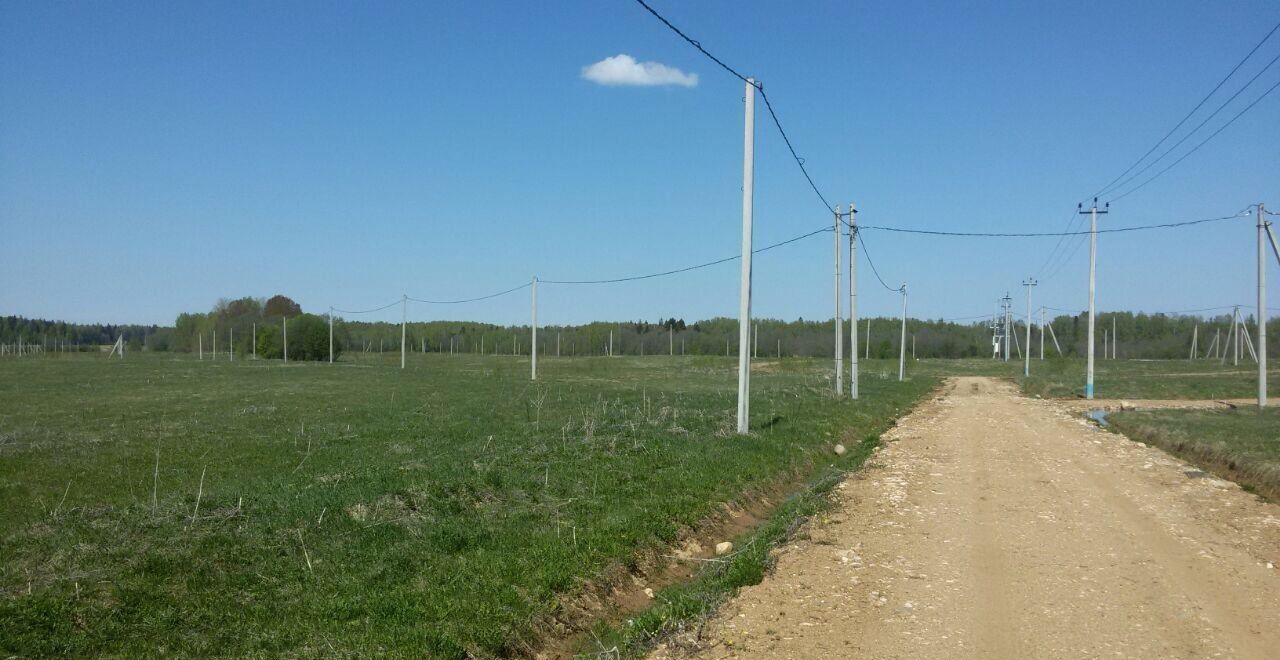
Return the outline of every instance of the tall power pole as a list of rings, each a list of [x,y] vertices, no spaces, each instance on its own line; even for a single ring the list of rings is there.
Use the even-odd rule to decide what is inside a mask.
[[[1095,328],[1096,324],[1095,311],[1097,228],[1097,215],[1109,213],[1109,201],[1101,212],[1096,207],[1097,199],[1095,198],[1089,211],[1090,219],[1090,249],[1088,299],[1087,361],[1085,395],[1085,399],[1094,399]],[[1082,209],[1082,204],[1078,204],[1078,213],[1083,214],[1087,212]]]
[[[856,296],[856,206],[850,202],[849,211],[849,297],[850,319],[850,367],[851,371],[850,384],[850,393],[851,399],[857,399],[859,395],[859,374]]]
[[[537,355],[538,351],[537,338],[537,331],[538,327],[537,318],[537,291],[538,277],[534,276],[531,282],[531,380],[537,380]]]
[[[333,355],[333,309],[331,306],[329,309],[329,351],[329,363],[332,364],[334,356]]]
[[[745,82],[744,109],[744,141],[741,254],[739,329],[739,353],[737,433],[746,434],[749,429],[750,354],[752,257],[752,219],[754,156],[754,114],[756,87],[755,79],[749,78]]]
[[[1029,366],[1032,352],[1031,343],[1031,329],[1033,322],[1031,304],[1031,288],[1037,285],[1037,281],[1033,278],[1023,281],[1023,286],[1026,287],[1027,295],[1027,319],[1026,340],[1027,348],[1025,352],[1024,369],[1024,377],[1029,377]],[[1043,354],[1043,330],[1041,348]]]
[[[1001,318],[1002,328],[1002,361],[1006,362],[1009,361],[1011,354],[1010,349],[1012,342],[1012,335],[1013,331],[1012,322],[1012,299],[1007,292],[1006,296],[1001,299],[1002,319]]]
[[[406,330],[407,324],[407,294],[402,294],[402,321],[401,352],[401,368],[404,369],[406,365],[406,342],[407,334]]]
[[[902,296],[902,312],[900,342],[899,382],[903,381],[905,377],[905,360],[906,338],[907,291],[907,286],[904,282],[900,288]]]
[[[1264,205],[1260,202],[1257,206],[1257,302],[1258,344],[1257,348],[1258,370],[1258,408],[1265,408],[1267,404],[1267,386],[1266,363],[1267,358],[1266,335],[1266,322],[1267,318],[1266,301],[1266,278],[1264,236],[1268,225],[1264,219]]]
[[[835,395],[840,398],[843,394],[843,322],[841,280],[841,234],[840,230],[841,214],[838,204],[834,211],[834,277],[833,281],[834,291],[834,315],[833,320],[835,332],[834,354],[835,386]]]

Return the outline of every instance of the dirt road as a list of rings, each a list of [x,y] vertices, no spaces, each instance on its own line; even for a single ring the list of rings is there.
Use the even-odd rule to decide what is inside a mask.
[[[758,658],[1199,658],[1203,657],[1280,658],[1280,522],[1280,505],[1270,504],[1167,455],[1092,426],[1056,403],[1018,397],[1010,385],[987,378],[950,380],[943,393],[901,422],[865,471],[840,485],[838,509],[826,520],[813,521],[804,540],[780,550],[775,574],[725,605],[700,634],[674,639],[654,652],[655,657]]]

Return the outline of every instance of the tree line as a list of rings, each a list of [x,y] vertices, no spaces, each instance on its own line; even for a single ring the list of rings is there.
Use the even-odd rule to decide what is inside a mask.
[[[113,343],[121,334],[133,350],[193,352],[233,349],[239,354],[271,358],[283,357],[286,319],[290,359],[329,359],[329,320],[327,315],[308,314],[290,297],[278,295],[267,298],[219,299],[208,312],[179,313],[173,327],[137,325],[78,324],[10,316],[0,317],[0,343],[42,344],[50,351],[61,345],[89,350]],[[585,356],[616,355],[736,355],[739,336],[737,319],[719,317],[689,323],[675,316],[652,322],[645,320],[540,326],[537,333],[541,355]],[[1099,313],[1096,344],[1101,355],[1104,329],[1111,344],[1113,327],[1120,340],[1115,349],[1118,358],[1170,359],[1187,357],[1193,331],[1198,331],[1202,355],[1217,332],[1224,337],[1232,322],[1229,313],[1212,317],[1114,312]],[[406,347],[415,352],[444,353],[529,354],[531,337],[530,326],[441,320],[407,323],[405,330]],[[922,358],[991,357],[993,332],[990,321],[962,322],[908,318],[906,332],[907,354]],[[750,346],[758,357],[832,357],[834,350],[834,329],[832,320],[794,320],[760,319],[753,323]],[[359,321],[338,317],[333,321],[334,352],[398,352],[401,339],[400,323]],[[897,358],[901,335],[901,319],[879,317],[858,320],[859,357]],[[1049,321],[1054,331],[1045,337],[1046,356],[1057,355],[1059,346],[1064,356],[1084,356],[1086,348],[1087,315],[1060,314]],[[1014,355],[1025,349],[1026,323],[1016,322]],[[1037,324],[1032,331],[1032,351],[1038,355],[1041,333]],[[846,324],[842,338],[844,355],[852,353]],[[1256,338],[1256,324],[1251,316],[1245,318],[1250,334]],[[1268,322],[1270,336],[1277,337],[1280,321]]]

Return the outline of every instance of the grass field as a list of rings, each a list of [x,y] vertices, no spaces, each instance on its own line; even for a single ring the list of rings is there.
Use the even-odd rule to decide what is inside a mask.
[[[1280,410],[1272,409],[1261,410],[1242,408],[1234,410],[1172,410],[1119,412],[1108,415],[1108,423],[1132,439],[1154,445],[1237,482],[1246,488],[1280,501]]]
[[[1136,398],[1169,399],[1245,398],[1256,396],[1256,363],[1242,361],[1238,366],[1224,365],[1215,360],[1151,360],[1098,360],[1095,364],[1095,397],[1106,399]],[[1047,397],[1073,397],[1083,395],[1086,365],[1083,359],[1050,359],[1042,361],[1032,361],[1032,377],[1023,381],[1023,392]],[[1280,370],[1268,369],[1268,382],[1280,384]],[[1280,393],[1274,386],[1269,392]]]
[[[585,581],[660,544],[747,490],[782,481],[810,479],[836,463],[829,449],[838,438],[860,448],[933,387],[935,369],[923,369],[906,383],[896,383],[896,363],[864,362],[861,402],[831,401],[827,361],[759,361],[753,378],[752,434],[734,435],[735,366],[723,358],[603,358],[543,360],[538,383],[530,383],[526,358],[417,355],[400,371],[397,356],[354,355],[337,365],[196,361],[187,356],[133,354],[121,363],[93,355],[0,360],[0,651],[7,655],[405,655],[450,657],[509,653],[535,636],[537,622]],[[852,451],[843,464],[854,466],[862,454]]]

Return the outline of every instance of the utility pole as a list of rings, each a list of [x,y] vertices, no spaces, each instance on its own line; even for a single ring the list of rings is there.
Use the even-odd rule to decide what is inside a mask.
[[[404,369],[406,365],[406,345],[407,311],[407,294],[402,294],[402,321],[401,352],[401,368]]]
[[[1090,216],[1090,256],[1088,298],[1088,313],[1087,360],[1085,398],[1090,400],[1094,398],[1095,327],[1096,323],[1095,315],[1096,265],[1097,231],[1097,215],[1109,213],[1109,201],[1101,212],[1096,208],[1097,201],[1095,197],[1091,208],[1088,212]],[[1082,204],[1078,204],[1078,213],[1083,214]]]
[[[531,380],[537,380],[537,330],[538,326],[537,321],[537,291],[538,279],[536,275],[532,279],[531,298]]]
[[[329,347],[329,363],[333,364],[334,359],[333,352],[333,309],[331,306],[328,313]]]
[[[288,361],[287,342],[287,316],[282,316],[283,340],[283,360],[286,365]]]
[[[739,362],[738,385],[737,432],[744,435],[749,429],[750,348],[752,259],[753,248],[752,244],[754,151],[754,116],[756,84],[753,78],[745,80],[744,117],[743,202],[742,218],[739,327]]]
[[[1117,359],[1118,338],[1115,313],[1113,313],[1113,325],[1111,333],[1111,359],[1113,360]]]
[[[229,361],[234,361],[234,327],[229,329]]]
[[[759,332],[758,321],[754,325],[754,332],[752,352],[752,358],[758,358],[758,348]]]
[[[834,211],[834,279],[833,283],[834,301],[834,312],[833,321],[835,331],[834,358],[835,378],[834,383],[836,396],[840,398],[843,394],[843,330],[842,326],[843,316],[841,305],[841,247],[840,242],[841,236],[840,227],[841,213],[838,204]]]
[[[1266,363],[1267,359],[1266,330],[1267,313],[1266,306],[1266,278],[1264,236],[1268,223],[1264,219],[1264,204],[1260,202],[1257,206],[1257,303],[1258,343],[1257,347],[1258,373],[1258,408],[1265,408],[1267,404],[1267,382]]]
[[[858,352],[856,293],[856,206],[851,202],[849,206],[849,239],[848,243],[849,257],[849,272],[850,344],[850,398],[856,400],[859,396],[859,375]]]
[[[672,325],[669,326],[669,356],[672,357],[674,356],[674,324],[672,321]]]
[[[900,343],[899,382],[904,381],[905,375],[905,359],[906,337],[907,292],[907,287],[905,282],[900,288],[902,296],[902,313]]]
[[[1027,321],[1026,336],[1027,350],[1025,354],[1024,369],[1024,377],[1029,377],[1029,368],[1032,350],[1031,345],[1031,329],[1033,322],[1031,304],[1031,291],[1032,287],[1036,286],[1037,282],[1033,277],[1022,282],[1027,292]],[[1043,332],[1042,330],[1041,345],[1043,354]]]
[[[866,338],[865,359],[869,359],[870,343],[871,323],[871,319],[868,317],[866,327]]]
[[[1044,361],[1045,333],[1045,324],[1044,320],[1045,310],[1043,306],[1040,310],[1040,360]]]
[[[252,325],[252,331],[253,335],[251,339],[252,339],[252,356],[256,361],[256,321]]]
[[[1012,323],[1012,304],[1010,295],[1006,292],[1006,296],[1001,299],[1002,311],[1002,360],[1007,363],[1010,358],[1010,347],[1013,330]]]

